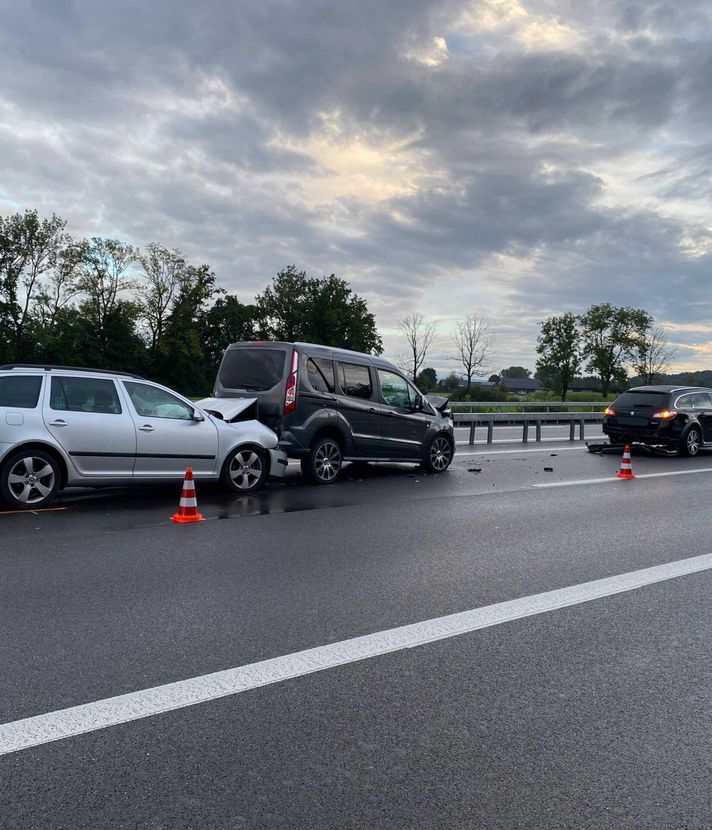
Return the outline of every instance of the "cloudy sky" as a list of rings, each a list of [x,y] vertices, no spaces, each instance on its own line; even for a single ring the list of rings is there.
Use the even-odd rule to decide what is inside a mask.
[[[539,320],[600,302],[645,307],[678,346],[678,368],[712,368],[712,5],[693,0],[300,0],[151,0],[0,0],[0,213],[33,208],[65,217],[74,236],[112,235],[138,245],[157,240],[215,268],[219,282],[247,302],[282,268],[291,263],[315,276],[335,272],[368,300],[392,355],[399,350],[397,320],[417,309],[438,320],[439,338],[431,363],[447,368],[451,324],[466,313],[487,313],[492,323],[495,368],[519,363],[533,368]]]

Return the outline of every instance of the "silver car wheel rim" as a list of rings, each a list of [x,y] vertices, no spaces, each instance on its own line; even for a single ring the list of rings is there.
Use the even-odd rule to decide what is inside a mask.
[[[13,465],[8,474],[8,488],[13,497],[20,503],[29,505],[43,502],[52,492],[55,485],[55,473],[51,465],[43,458],[29,456],[21,459]]]
[[[431,464],[436,471],[444,471],[449,466],[452,454],[450,443],[445,438],[438,438],[432,443],[430,451],[430,458]]]
[[[334,443],[329,442],[321,445],[316,452],[314,462],[314,466],[316,474],[321,481],[331,481],[338,475],[341,465],[341,453],[339,447]]]
[[[688,451],[690,455],[695,455],[698,453],[700,442],[699,436],[697,430],[693,429],[688,433],[687,440],[687,445]]]
[[[262,474],[263,468],[262,461],[259,455],[253,451],[242,451],[235,454],[231,462],[229,470],[230,478],[238,490],[250,490],[260,478]]]

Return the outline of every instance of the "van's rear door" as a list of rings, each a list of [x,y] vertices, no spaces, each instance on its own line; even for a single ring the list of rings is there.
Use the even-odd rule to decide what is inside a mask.
[[[282,343],[259,343],[246,342],[231,345],[225,352],[219,369],[214,392],[216,397],[248,397],[257,399],[259,420],[274,429],[278,427],[283,416],[286,381],[289,373],[292,348]]]

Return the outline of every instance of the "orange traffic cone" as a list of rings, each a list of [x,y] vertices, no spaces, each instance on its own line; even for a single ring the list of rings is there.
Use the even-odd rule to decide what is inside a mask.
[[[629,445],[625,445],[620,469],[617,475],[618,478],[625,479],[634,479],[635,477],[632,470],[630,449]]]
[[[192,468],[188,467],[186,471],[178,510],[175,514],[171,516],[171,520],[176,523],[185,523],[205,521],[204,517],[197,511],[197,502],[195,492],[195,486],[193,481]]]

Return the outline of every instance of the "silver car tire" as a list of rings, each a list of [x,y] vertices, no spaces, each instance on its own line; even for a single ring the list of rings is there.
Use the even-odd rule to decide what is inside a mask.
[[[237,447],[229,453],[224,463],[221,476],[222,483],[230,491],[239,494],[247,494],[256,492],[262,488],[266,480],[269,470],[269,460],[267,454],[256,446]]]
[[[41,450],[29,449],[14,453],[4,462],[0,476],[0,491],[4,499],[14,508],[31,510],[45,507],[52,502],[60,488],[60,469],[55,459]]]

